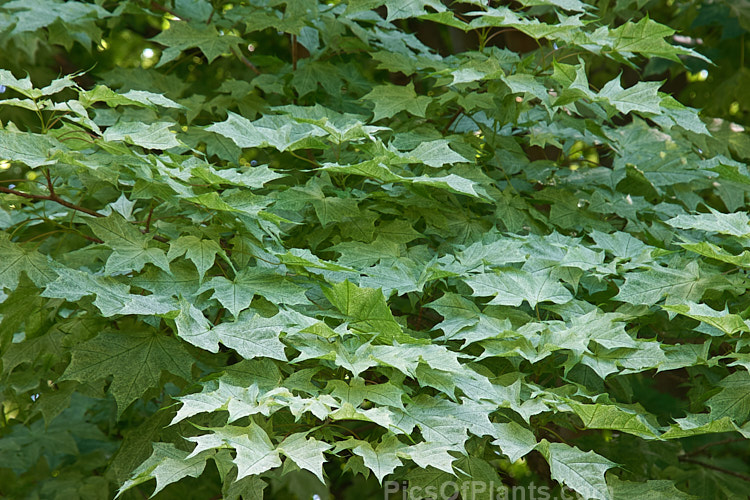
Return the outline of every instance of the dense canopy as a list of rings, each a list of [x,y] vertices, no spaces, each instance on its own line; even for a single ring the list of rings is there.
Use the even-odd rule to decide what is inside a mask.
[[[660,499],[728,499],[750,497],[750,219],[746,207],[750,154],[745,33],[750,26],[747,2],[658,0],[348,0],[126,0],[122,1],[0,0],[0,497],[13,499],[264,498],[303,499],[448,498],[457,493],[463,500],[513,498]]]

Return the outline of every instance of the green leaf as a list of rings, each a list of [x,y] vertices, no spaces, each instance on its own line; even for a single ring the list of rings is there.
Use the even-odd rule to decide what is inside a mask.
[[[586,452],[562,443],[549,443],[545,439],[538,444],[537,448],[547,460],[550,466],[551,478],[571,488],[586,498],[593,498],[601,500],[610,500],[612,497],[605,482],[604,473],[617,464],[591,451]]]
[[[668,311],[680,314],[703,322],[722,331],[727,334],[732,335],[741,331],[746,332],[750,331],[750,328],[740,316],[735,314],[730,314],[726,308],[722,311],[715,310],[704,304],[698,304],[694,302],[689,302],[685,304],[661,305],[662,308]]]
[[[56,278],[57,274],[52,268],[49,261],[42,254],[31,248],[22,246],[11,241],[8,234],[0,232],[0,290],[4,287],[15,289],[18,283],[20,275],[23,271],[38,286],[43,286]]]
[[[405,86],[398,86],[389,84],[377,86],[369,93],[362,98],[375,104],[373,121],[377,121],[383,118],[390,118],[402,111],[406,111],[416,116],[424,117],[427,107],[431,101],[429,97],[417,95],[414,89],[414,85],[411,82]]]
[[[455,334],[464,328],[475,325],[480,319],[480,310],[474,303],[463,297],[457,294],[448,292],[436,300],[426,305],[442,315],[444,319],[434,327],[437,329],[442,329],[446,338],[453,338]]]
[[[288,323],[281,313],[271,318],[266,318],[248,312],[240,315],[238,320],[233,322],[224,322],[214,327],[213,332],[221,343],[226,346],[235,349],[244,359],[252,359],[256,357],[267,357],[283,361],[287,360],[284,351],[284,346],[279,339],[279,334],[288,327]]]
[[[474,291],[474,295],[481,296],[494,296],[490,303],[519,307],[525,300],[532,308],[541,302],[549,301],[559,304],[565,303],[573,299],[570,292],[555,278],[551,275],[549,271],[545,272],[530,273],[512,268],[507,268],[494,273],[472,275],[464,280]]]
[[[137,122],[120,121],[116,124],[108,128],[104,133],[103,140],[112,142],[115,141],[122,141],[149,149],[153,149],[164,150],[180,146],[180,142],[177,139],[175,133],[169,129],[175,123],[167,122],[159,122],[148,124]]]
[[[399,324],[395,321],[382,293],[379,289],[361,288],[347,281],[333,285],[330,289],[324,289],[324,293],[330,302],[343,314],[349,319],[349,326],[353,329],[382,336],[384,340],[396,338],[402,336],[402,330]]]
[[[406,447],[399,442],[397,438],[392,437],[385,439],[374,448],[367,442],[361,444],[352,450],[354,454],[362,457],[366,466],[372,471],[381,483],[386,475],[391,474],[398,466],[402,465],[401,460],[396,456],[396,452],[401,450]]]
[[[377,3],[385,3],[387,10],[387,16],[386,20],[389,22],[395,20],[416,17],[430,13],[425,7],[429,7],[437,12],[442,12],[447,9],[442,3],[437,0],[407,0],[402,2],[394,0],[385,0]]]
[[[142,396],[145,391],[158,386],[162,371],[167,371],[187,380],[191,380],[191,367],[194,361],[181,344],[172,338],[146,331],[101,332],[92,339],[77,345],[72,351],[72,358],[70,364],[62,375],[61,380],[74,380],[85,382],[112,375],[113,380],[109,390],[117,402],[118,416],[135,400]]]
[[[750,251],[744,251],[739,255],[735,255],[709,242],[702,241],[697,243],[681,243],[680,245],[686,249],[709,258],[728,263],[741,267],[750,267]]]
[[[525,6],[550,5],[558,7],[567,10],[578,12],[583,12],[591,8],[590,6],[577,0],[520,0],[520,3]]]
[[[721,213],[711,208],[711,212],[707,214],[685,215],[679,215],[666,221],[671,226],[683,229],[692,229],[731,235],[738,236],[743,236],[750,233],[750,217],[744,212],[739,212],[728,214]]]
[[[168,29],[160,33],[151,40],[167,47],[162,53],[157,67],[162,66],[180,56],[183,51],[197,46],[206,57],[209,63],[224,53],[228,53],[242,42],[241,38],[229,34],[219,33],[213,24],[181,22],[172,20]]]
[[[648,422],[646,415],[619,406],[598,404],[581,404],[575,403],[570,406],[576,414],[580,417],[585,427],[595,429],[609,429],[629,433],[645,439],[656,439],[661,433],[653,424]]]
[[[237,186],[256,188],[260,188],[270,181],[284,177],[284,175],[276,172],[269,169],[267,165],[263,165],[246,169],[233,169],[229,168],[218,170],[209,165],[205,167],[198,167],[191,169],[191,174],[207,182],[218,184],[229,184]]]
[[[223,249],[215,241],[206,239],[200,239],[195,236],[183,236],[170,242],[170,246],[167,256],[167,261],[171,261],[180,256],[184,255],[194,263],[199,274],[201,281],[206,273],[214,264],[217,252],[228,261]]]
[[[604,85],[597,97],[601,99],[605,99],[621,113],[628,113],[635,111],[655,114],[657,115],[661,113],[660,107],[661,99],[658,95],[658,90],[661,85],[661,82],[640,82],[624,90],[620,83],[619,77]]]
[[[662,267],[656,267],[648,271],[628,273],[625,277],[625,281],[615,299],[635,305],[639,304],[654,305],[666,296],[670,302],[682,301],[699,301],[706,290],[718,284],[714,277],[705,276],[700,270],[697,262],[692,262],[683,269],[677,269]]]
[[[48,135],[36,134],[0,129],[0,157],[4,160],[21,162],[32,168],[54,164],[55,160],[51,158],[56,150],[63,150],[62,145],[52,137]]]
[[[146,263],[152,263],[166,272],[171,273],[168,260],[163,250],[148,246],[149,236],[143,234],[117,212],[107,217],[85,219],[87,224],[98,238],[114,250],[107,260],[106,269],[107,274],[116,274],[131,271],[141,271]]]
[[[634,498],[646,498],[656,500],[694,500],[697,498],[682,491],[676,488],[674,482],[667,480],[650,480],[643,482],[623,481],[612,475],[607,481],[612,491],[612,496],[613,500],[630,500]]]
[[[167,486],[185,477],[198,477],[203,473],[206,463],[206,456],[189,457],[190,453],[177,449],[172,443],[153,443],[154,450],[150,457],[139,466],[133,473],[132,478],[125,481],[118,491],[116,498],[120,497],[127,490],[152,479],[156,479],[156,487],[151,495],[154,495]]]
[[[109,277],[97,276],[86,272],[65,268],[56,268],[57,279],[46,285],[42,296],[53,298],[62,298],[72,302],[79,301],[83,296],[95,295],[96,297],[93,303],[101,312],[104,317],[110,317],[118,314],[125,315],[138,314],[142,315],[165,314],[179,309],[177,302],[170,297],[155,295],[141,295],[129,293],[129,287]]]
[[[179,337],[188,342],[196,346],[214,353],[219,352],[219,339],[217,334],[213,329],[211,324],[205,317],[201,311],[183,298],[180,298],[179,313],[175,319],[175,326]]]
[[[249,306],[254,296],[258,295],[278,304],[305,304],[309,302],[303,289],[273,271],[260,268],[245,268],[231,281],[221,276],[212,278],[203,284],[199,292],[214,289],[213,296],[236,317]]]
[[[322,453],[333,447],[330,444],[319,441],[313,438],[306,438],[306,433],[296,433],[287,437],[279,444],[278,449],[281,453],[290,459],[298,466],[315,474],[322,483],[324,483],[323,471],[322,467],[326,460]]]
[[[537,444],[534,434],[529,430],[514,422],[506,423],[493,423],[496,438],[492,443],[500,448],[501,452],[506,455],[511,462],[516,462],[535,448]]]
[[[281,151],[300,149],[310,145],[317,146],[321,143],[314,138],[326,135],[326,131],[308,124],[300,123],[287,116],[267,116],[263,119],[252,122],[241,116],[230,111],[225,122],[215,123],[205,129],[231,139],[236,145],[242,148],[267,147],[271,146]]]
[[[195,457],[203,451],[225,447],[233,448],[237,456],[232,460],[237,467],[237,479],[259,474],[282,465],[279,455],[279,450],[275,448],[265,431],[255,423],[251,423],[248,427],[228,426],[208,429],[212,433],[186,438],[196,444],[194,450],[188,455],[188,459]]]
[[[675,61],[679,61],[678,55],[687,54],[697,57],[705,58],[694,51],[667,43],[664,38],[672,36],[675,31],[665,25],[657,23],[647,16],[640,19],[637,23],[627,22],[615,29],[610,31],[609,36],[612,49],[626,57],[636,53],[646,57],[660,57]]]
[[[451,474],[454,473],[452,465],[456,458],[448,452],[451,451],[462,451],[456,447],[437,443],[422,442],[411,446],[407,449],[408,457],[416,463],[421,468],[433,467]]]
[[[449,143],[445,140],[440,140],[422,143],[418,147],[411,151],[401,155],[411,161],[415,160],[431,167],[438,168],[448,164],[461,163],[470,161],[449,148]]]
[[[361,405],[365,400],[382,405],[388,405],[404,410],[402,397],[406,394],[404,390],[396,385],[390,383],[380,384],[365,384],[364,380],[360,378],[354,378],[348,383],[338,380],[332,380],[328,382],[327,389],[331,389],[331,394],[336,397],[357,407]]]
[[[719,393],[709,398],[706,403],[711,409],[711,419],[718,420],[726,416],[730,417],[734,421],[739,424],[745,423],[750,417],[750,373],[744,369],[733,373],[717,383],[721,390]]]

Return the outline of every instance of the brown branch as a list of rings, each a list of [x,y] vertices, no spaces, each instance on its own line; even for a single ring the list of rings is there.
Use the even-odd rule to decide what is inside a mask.
[[[48,195],[38,195],[26,193],[12,189],[0,186],[0,192],[11,194],[28,199],[53,201],[73,210],[79,211],[96,217],[104,217],[104,215],[92,210],[76,205],[65,200],[60,197],[53,192]]]
[[[297,52],[297,40],[296,35],[292,34],[291,37],[291,51],[292,59],[293,71],[296,71],[297,67],[297,61],[298,57]]]
[[[459,108],[454,114],[444,127],[442,130],[442,133],[445,134],[453,123],[454,123],[461,113],[464,111],[463,107],[459,106]]]
[[[229,50],[244,64],[253,71],[256,75],[260,75],[261,73],[253,63],[242,54],[238,52],[233,48]]]
[[[158,235],[153,235],[152,238],[153,239],[160,242],[164,243],[168,243],[170,241],[166,238]],[[142,233],[146,234],[146,232],[145,230],[141,230]]]
[[[149,233],[152,218],[153,210],[154,212],[154,208],[155,207],[151,206],[146,220],[145,223],[145,233]]]
[[[44,171],[44,175],[46,179],[48,188],[49,191],[51,196],[55,196],[55,193],[53,183],[50,176],[49,169],[45,169]]]
[[[218,312],[213,322],[214,325],[218,325],[218,323],[221,319],[224,313],[225,309],[226,308],[221,307]]]
[[[1,186],[0,187],[0,192],[6,193],[29,199],[41,201],[43,200],[50,201],[57,203],[73,210],[79,211],[95,217],[105,217],[105,215],[69,202],[63,199],[52,191],[50,195],[37,195],[23,192]],[[164,243],[169,243],[168,239],[158,235],[152,235],[154,240]],[[95,240],[82,235],[87,239],[101,243],[101,240]],[[149,231],[144,230],[140,230],[144,234]]]
[[[750,482],[750,476],[729,470],[719,467],[697,460],[684,456],[680,456],[678,460],[682,462],[691,463],[712,470],[733,476],[746,481]]]

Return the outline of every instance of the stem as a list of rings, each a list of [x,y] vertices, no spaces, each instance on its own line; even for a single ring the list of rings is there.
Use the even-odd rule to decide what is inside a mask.
[[[509,32],[514,30],[514,28],[504,28],[493,33],[486,38],[484,42],[485,46],[494,37],[504,33]]]
[[[233,48],[229,50],[244,64],[253,71],[256,75],[260,75],[261,73],[253,63],[242,54],[238,52]]]
[[[298,155],[292,151],[288,151],[293,157],[311,164],[317,167],[321,167],[321,165],[317,162],[303,157],[299,155]]]

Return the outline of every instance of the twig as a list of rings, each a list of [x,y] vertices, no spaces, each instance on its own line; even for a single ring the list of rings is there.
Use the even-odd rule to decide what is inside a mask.
[[[684,456],[688,456],[687,457],[702,453],[702,452],[711,447],[726,444],[737,442],[746,441],[742,438],[730,438],[714,442],[708,443],[695,449],[685,453]]]
[[[166,238],[158,235],[153,235],[152,238],[153,239],[160,242],[164,243],[168,243],[170,241]],[[142,233],[146,234],[146,231],[141,229]]]
[[[229,50],[244,64],[253,71],[256,75],[260,75],[261,73],[253,63],[242,54],[237,52],[233,47]]]
[[[746,481],[750,482],[750,476],[749,476],[729,470],[719,467],[697,460],[684,456],[680,456],[678,461],[685,462],[695,464],[705,468],[724,473],[738,478]]]
[[[76,205],[65,200],[52,192],[48,195],[39,195],[31,194],[0,186],[0,192],[11,194],[28,199],[53,201],[68,208],[88,214],[97,217],[104,217],[104,215],[92,210]]]

